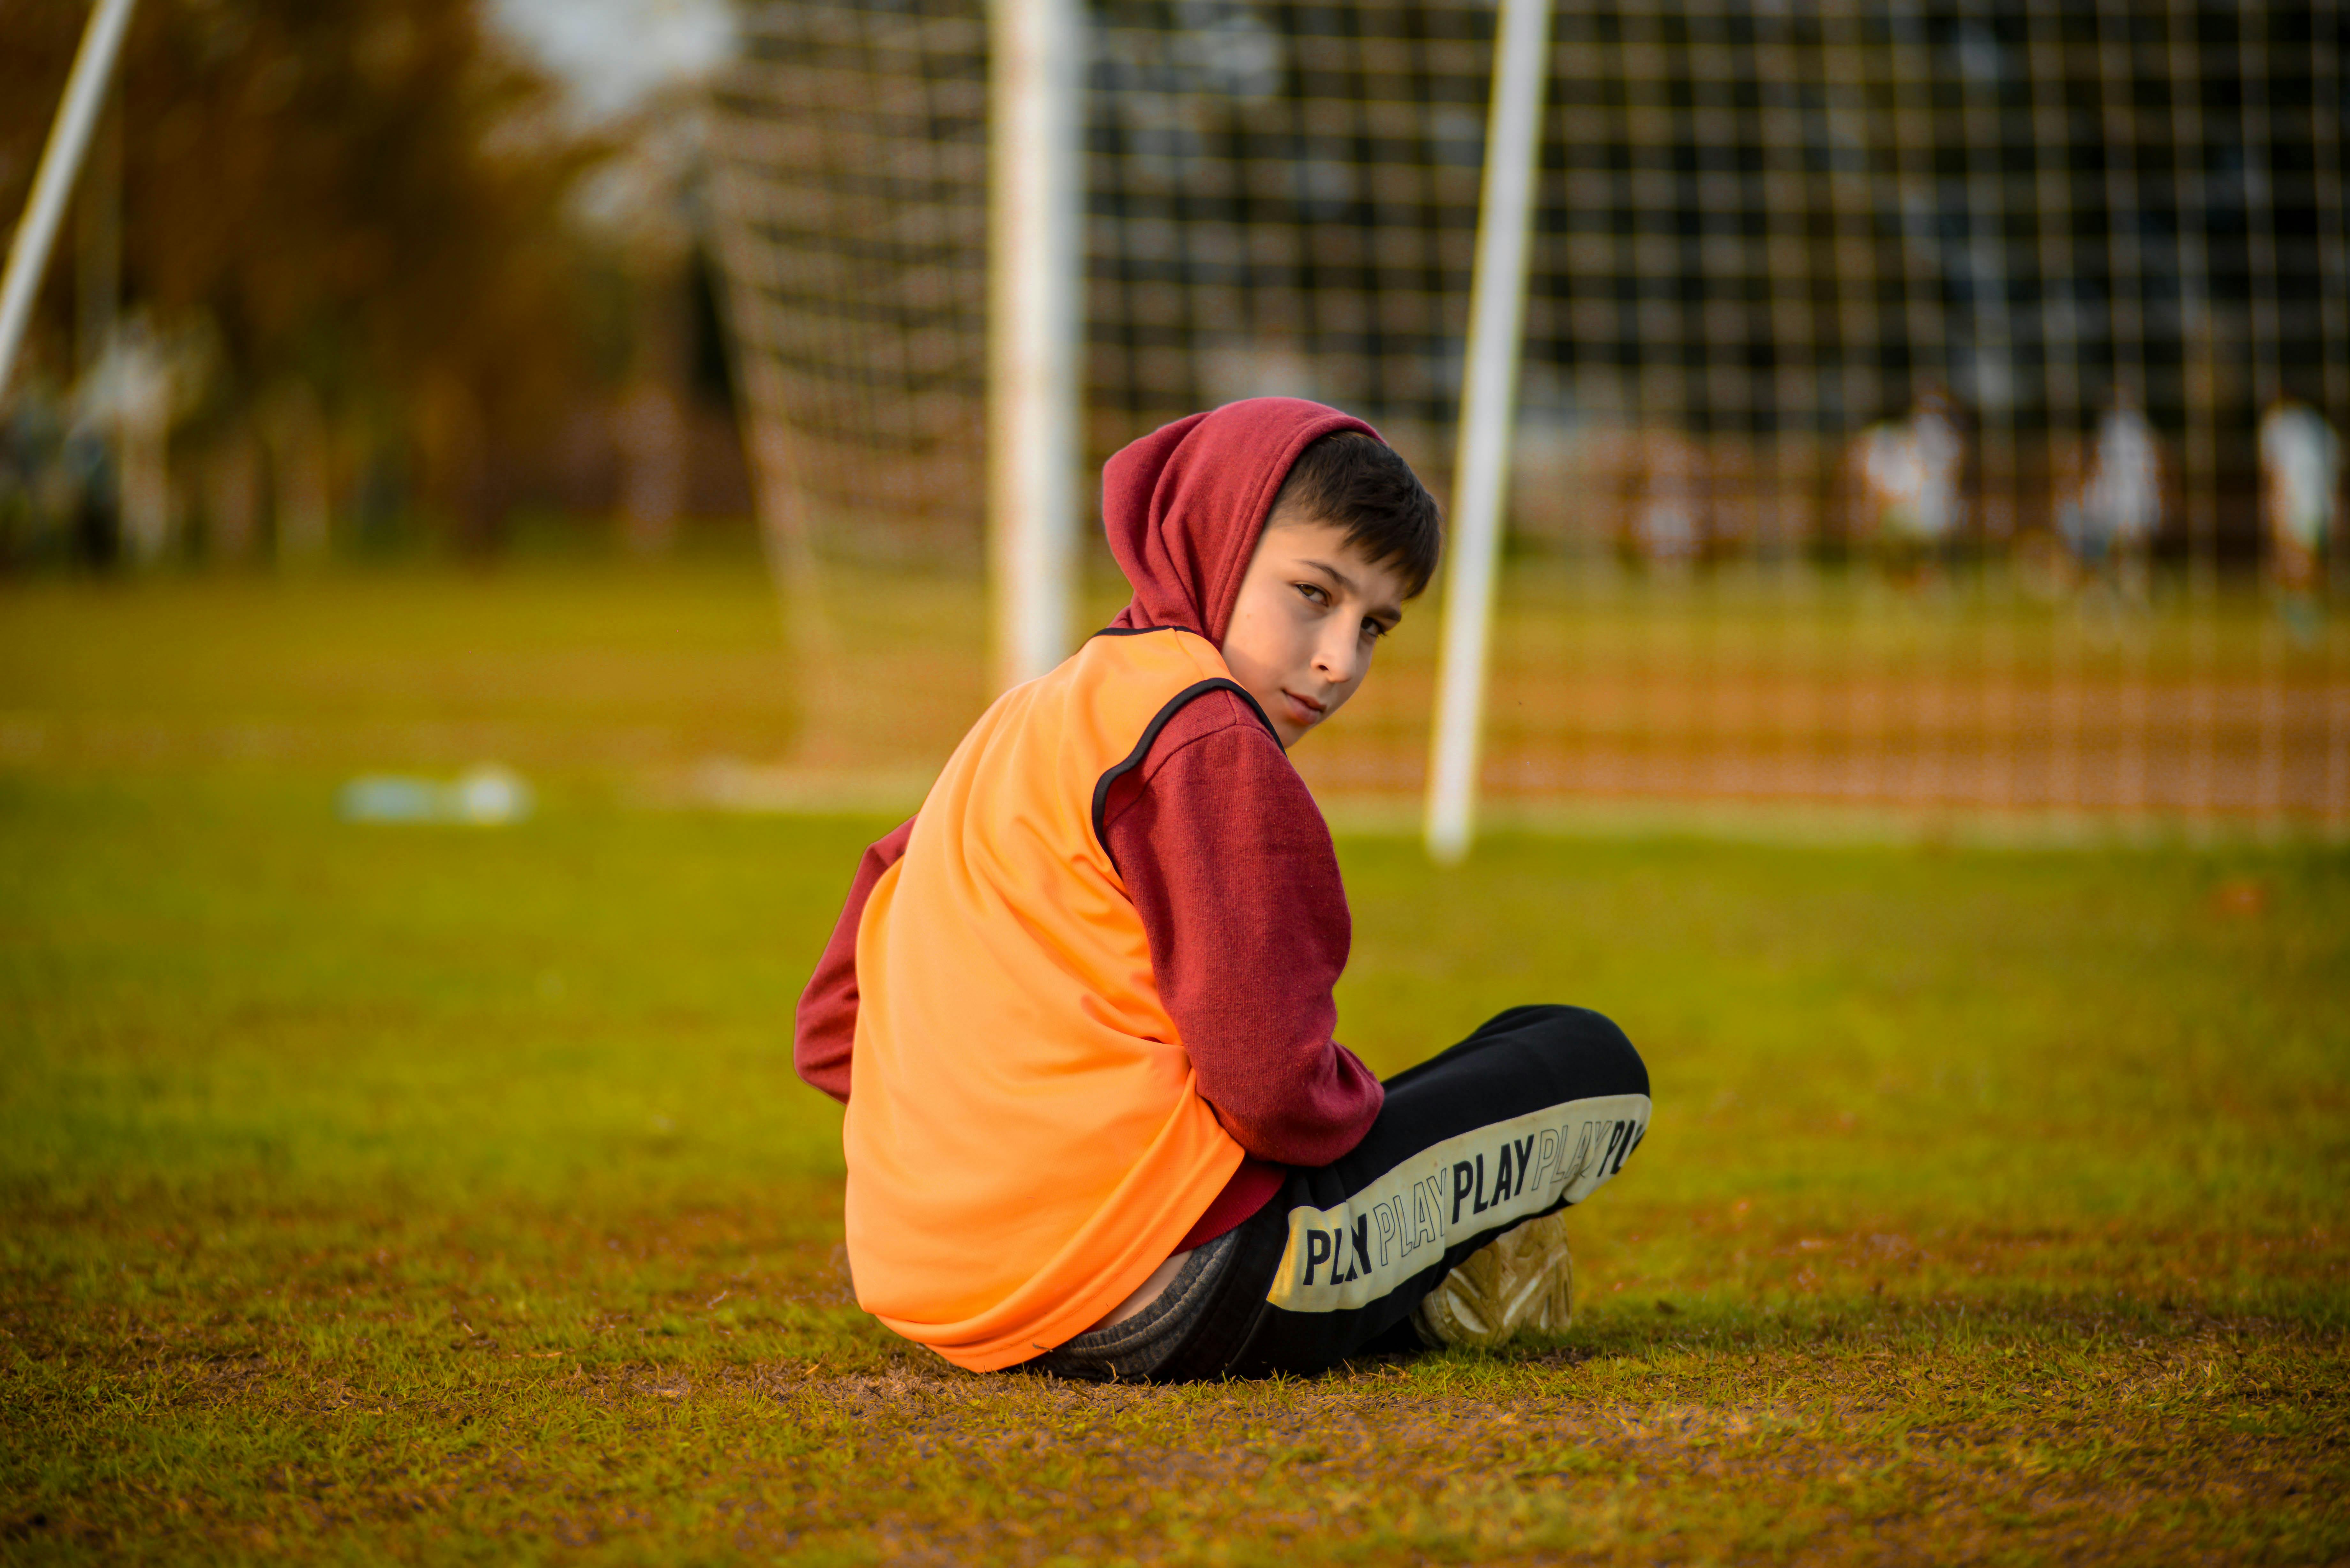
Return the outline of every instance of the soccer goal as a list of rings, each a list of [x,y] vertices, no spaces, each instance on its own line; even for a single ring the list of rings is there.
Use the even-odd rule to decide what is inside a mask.
[[[1409,802],[1451,768],[1462,787],[1430,805],[1439,846],[1465,845],[1475,814],[1664,802],[2350,828],[2350,630],[2342,613],[2343,433],[2350,421],[2350,265],[2343,202],[2345,14],[2338,2],[2257,7],[2127,1],[1559,4],[1545,9],[1506,464],[1453,472],[1474,382],[1472,301],[1496,137],[1496,37],[1509,13],[1474,0],[1107,0],[1069,12],[1076,69],[1066,393],[1071,492],[1123,441],[1192,409],[1261,392],[1315,395],[1369,416],[1453,504],[1459,535],[1482,483],[1505,500],[1493,549],[1457,536],[1451,574],[1489,570],[1492,588],[1445,598],[1452,628],[1490,605],[1489,660],[1462,675],[1463,636],[1406,636],[1360,708],[1299,758],[1326,798]],[[982,557],[988,484],[991,30],[977,0],[746,3],[744,59],[721,92],[714,210],[771,524],[818,556]]]

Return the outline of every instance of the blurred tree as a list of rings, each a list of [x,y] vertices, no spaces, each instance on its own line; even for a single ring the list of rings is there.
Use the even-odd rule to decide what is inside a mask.
[[[121,288],[160,331],[201,335],[213,372],[189,435],[213,497],[272,495],[281,543],[316,539],[332,494],[391,469],[408,472],[416,499],[471,549],[493,543],[500,452],[542,441],[570,407],[594,352],[581,253],[562,223],[561,205],[579,169],[605,151],[559,112],[556,88],[485,31],[473,0],[148,0],[125,45],[121,99]],[[88,8],[75,0],[15,0],[0,59],[0,213],[19,213]],[[52,267],[39,337],[56,364],[69,336],[71,267]],[[211,526],[225,541],[251,535],[251,518],[220,517]],[[265,455],[267,485],[250,480]]]

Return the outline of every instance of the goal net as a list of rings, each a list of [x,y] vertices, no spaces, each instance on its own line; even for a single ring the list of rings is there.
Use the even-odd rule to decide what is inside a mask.
[[[2344,14],[2338,3],[2251,7],[2130,1],[1560,4],[1555,13],[1484,786],[1502,800],[1711,798],[2350,820],[2350,646],[2339,615],[2342,440],[2350,413],[2350,271],[2343,211]],[[1459,395],[1495,15],[1477,0],[1098,0],[1087,12],[1085,425],[1089,463],[1168,417],[1259,392],[1312,395],[1366,414],[1443,491]],[[768,504],[825,555],[977,558],[984,356],[986,27],[978,0],[745,0],[743,60],[720,93],[716,226]],[[1407,796],[1423,778],[1428,672],[1408,638],[1358,719],[1300,760],[1330,789]]]

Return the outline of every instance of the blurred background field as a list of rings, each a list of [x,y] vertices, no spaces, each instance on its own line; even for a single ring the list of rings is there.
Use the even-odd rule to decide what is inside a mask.
[[[1970,576],[1919,595],[1848,571],[1808,578],[1797,592],[1763,572],[1628,583],[1614,565],[1551,563],[1513,571],[1499,606],[1486,785],[1499,820],[1709,824],[1833,836],[1947,832],[2053,840],[2102,836],[2326,837],[2349,771],[2340,626],[2314,644],[2285,636],[2259,595],[2228,597],[2199,617],[2193,655],[2179,604],[2092,607],[2033,600]],[[985,606],[978,581],[957,572],[835,566],[800,613],[787,615],[744,534],[715,529],[675,561],[650,566],[592,551],[526,555],[513,570],[455,574],[424,563],[286,582],[251,576],[119,584],[38,580],[13,596],[3,748],[15,760],[71,766],[131,759],[359,767],[404,759],[452,767],[491,757],[533,771],[588,770],[622,791],[757,809],[839,804],[911,811],[934,769],[985,701]],[[1298,763],[1327,808],[1347,823],[1391,826],[1411,819],[1425,779],[1435,607],[1422,604],[1382,654],[1378,679]],[[1121,584],[1097,575],[1085,597],[1097,625],[1124,601]]]
[[[1580,0],[1558,8],[1543,130],[1484,788],[1504,815],[1656,805],[1866,821],[1960,815],[2043,836],[2093,829],[2350,833],[2350,638],[2339,611],[2350,339],[2341,7],[2122,4],[1624,7]],[[16,575],[277,570],[619,550],[649,563],[760,546],[790,616],[802,733],[736,744],[738,793],[899,799],[972,703],[924,712],[868,700],[869,673],[922,656],[875,607],[934,589],[969,628],[983,555],[989,35],[972,0],[880,7],[812,0],[501,0],[313,12],[276,0],[140,10],[0,424],[0,563]],[[1325,397],[1378,421],[1442,493],[1451,486],[1493,13],[1451,0],[1235,4],[1082,6],[1079,491],[1118,443],[1191,409],[1264,392]],[[1434,637],[1409,644],[1314,773],[1317,787],[1398,820],[1422,787]],[[83,7],[58,0],[26,12],[0,104],[0,200],[26,185]],[[1117,597],[1095,530],[1078,528],[1082,605],[1049,639],[1063,647]],[[967,697],[960,665],[913,684]]]

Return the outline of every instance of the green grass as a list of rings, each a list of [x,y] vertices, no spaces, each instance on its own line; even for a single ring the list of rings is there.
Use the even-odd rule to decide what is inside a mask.
[[[1404,1066],[1513,1001],[1575,1001],[1621,1021],[1652,1064],[1658,1117],[1639,1157],[1576,1218],[1578,1325],[1507,1354],[1364,1364],[1311,1383],[1107,1389],[951,1372],[863,1318],[839,1282],[837,1113],[790,1075],[789,1012],[873,819],[730,815],[646,806],[646,779],[707,755],[820,752],[756,576],[712,564],[660,572],[546,566],[488,580],[433,576],[0,590],[0,1560],[1172,1561],[2339,1561],[2350,1555],[2350,857],[2336,850],[1993,852],[1945,846],[1807,848],[1669,838],[1506,838],[1444,874],[1399,838],[1341,841],[1357,929],[1340,1033],[1382,1071]],[[868,695],[931,661],[898,711],[852,714],[855,755],[915,758],[976,694],[967,587],[858,583],[839,632]],[[510,829],[367,827],[334,819],[333,786],[356,767],[452,765],[487,753],[524,765],[543,789],[539,815]]]

